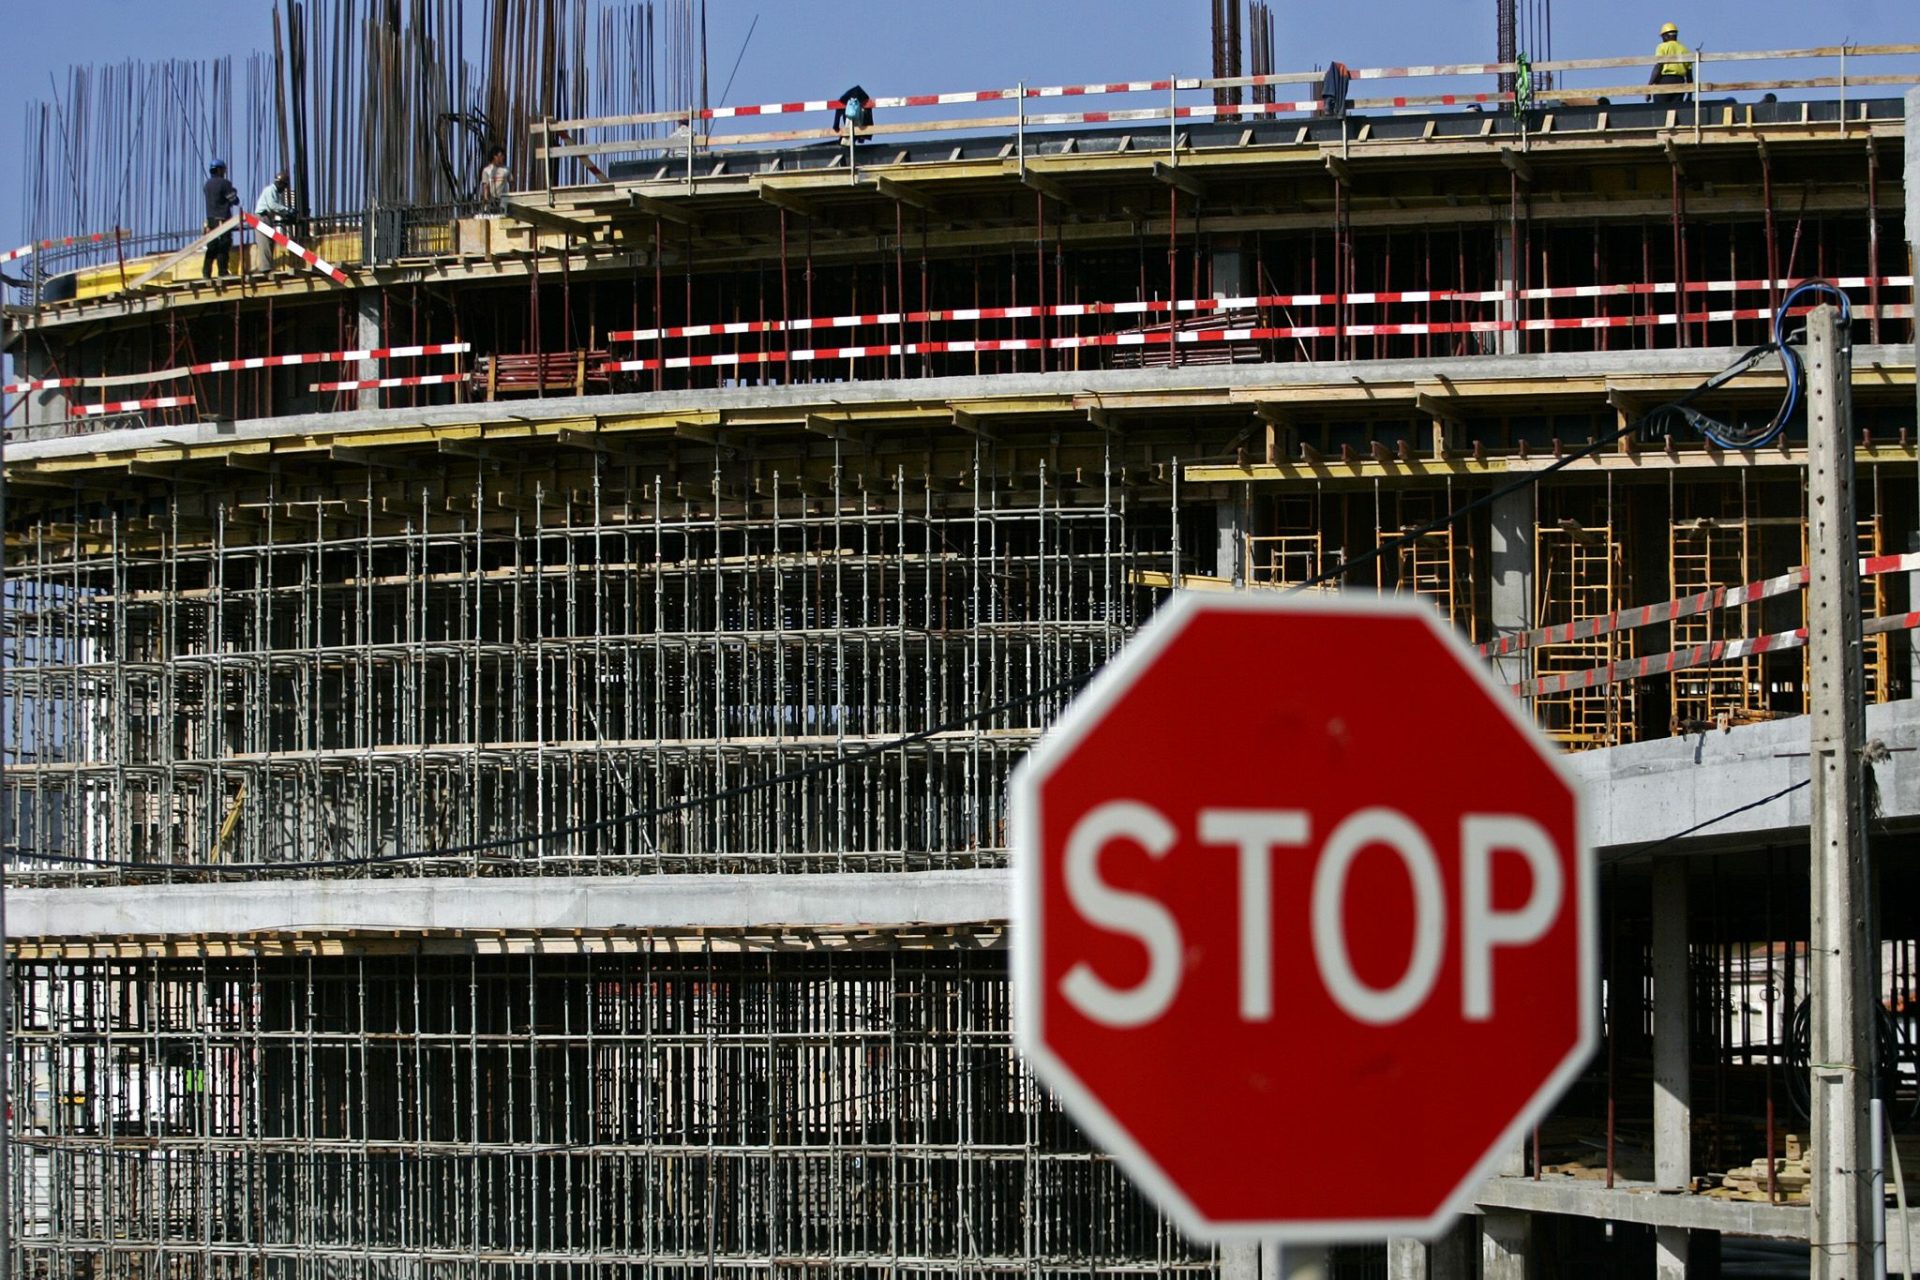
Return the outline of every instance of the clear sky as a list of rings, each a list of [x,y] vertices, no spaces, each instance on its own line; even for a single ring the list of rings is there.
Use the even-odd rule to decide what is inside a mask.
[[[727,102],[824,98],[857,81],[878,95],[899,93],[1206,74],[1210,64],[1207,0],[709,0],[709,59],[716,102],[751,22],[759,16]],[[19,186],[24,105],[50,96],[52,79],[72,64],[244,54],[271,46],[270,5],[266,0],[0,0],[0,39],[6,71],[0,77],[0,249],[24,238]],[[1913,0],[1712,0],[1683,4],[1662,0],[1561,0],[1555,7],[1553,53],[1560,59],[1650,53],[1660,22],[1674,19],[1688,42],[1722,50],[1777,49],[1829,44],[1920,42],[1920,6]],[[1336,58],[1356,67],[1493,59],[1495,0],[1363,0],[1338,3],[1275,0],[1277,60],[1282,71],[1312,69]],[[238,186],[251,191],[266,175],[234,174]]]

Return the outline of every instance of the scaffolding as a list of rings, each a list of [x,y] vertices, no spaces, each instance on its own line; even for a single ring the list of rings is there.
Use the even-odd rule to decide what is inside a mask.
[[[380,496],[370,478],[356,500],[275,478],[260,497],[223,493],[198,520],[175,497],[159,515],[40,521],[14,543],[5,691],[15,840],[30,856],[15,869],[24,879],[148,880],[215,864],[358,874],[581,874],[594,872],[896,870],[1002,864],[1004,777],[1085,674],[1101,666],[1150,607],[1129,571],[1165,562],[1165,515],[1136,530],[1115,467],[1060,486],[1040,467],[1014,473],[982,451],[958,499],[898,467],[883,482],[762,475],[722,461],[692,481],[645,475],[597,456],[581,484],[504,494],[484,466],[413,484],[409,500]],[[976,709],[1005,704],[1003,714],[969,722]]]
[[[1669,540],[1669,581],[1675,598],[1739,586],[1755,579],[1748,518],[1738,511],[1731,516],[1673,520]],[[1672,731],[1682,733],[1749,720],[1760,715],[1759,659],[1742,658],[1675,673],[1672,686]],[[1671,625],[1671,648],[1676,651],[1752,634],[1749,608],[1735,607],[1699,612],[1675,619]]]
[[[1213,1272],[1213,1251],[1184,1241],[1034,1083],[1011,1043],[1004,958],[976,945],[850,953],[754,951],[721,939],[661,938],[629,953],[525,956],[397,955],[35,960],[17,966],[16,1179],[25,1226],[16,1243],[28,1274],[52,1280],[118,1280],[125,1277],[359,1277],[525,1275],[532,1266],[572,1275],[691,1275],[1003,1273],[1099,1260],[1103,1271],[1144,1275]]]
[[[1571,518],[1535,525],[1535,617],[1543,627],[1603,617],[1627,604],[1624,550],[1610,524],[1585,525]],[[1609,746],[1635,740],[1637,724],[1631,706],[1633,685],[1612,682],[1536,696],[1533,711],[1543,728],[1558,741],[1576,749]],[[1601,635],[1538,646],[1533,650],[1534,676],[1544,677],[1608,666],[1632,655],[1635,633],[1616,629]]]

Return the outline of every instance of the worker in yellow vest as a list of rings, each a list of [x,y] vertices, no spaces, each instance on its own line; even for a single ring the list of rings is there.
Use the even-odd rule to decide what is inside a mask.
[[[1693,81],[1693,56],[1691,50],[1678,40],[1678,28],[1673,22],[1667,22],[1660,29],[1660,41],[1655,52],[1656,62],[1648,83],[1652,85],[1684,85]],[[1649,101],[1656,101],[1660,98],[1674,95],[1649,95]]]

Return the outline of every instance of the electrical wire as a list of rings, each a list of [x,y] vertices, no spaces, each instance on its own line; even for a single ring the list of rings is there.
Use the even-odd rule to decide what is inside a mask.
[[[972,725],[1034,702],[1079,689],[1097,672],[1089,671],[933,726],[787,771],[712,792],[587,822],[454,845],[343,858],[260,862],[145,862],[128,859],[96,858],[6,845],[0,853],[8,861],[36,861],[83,867],[161,872],[190,872],[204,876],[343,869],[475,856],[499,850],[536,846],[532,861],[581,861],[590,855],[541,854],[537,847],[548,841],[613,829],[668,816],[816,776]],[[1289,595],[1339,578],[1503,498],[1520,491],[1630,435],[1657,428],[1672,416],[1688,414],[1692,402],[1747,372],[1775,346],[1770,343],[1756,348],[1675,400],[1659,406],[1626,425],[1601,434],[1587,444],[1447,512],[1378,544],[1375,548],[1289,587]],[[1776,319],[1776,336],[1793,299],[1810,288],[1834,288],[1821,282],[1807,282],[1789,294]]]
[[[1735,451],[1765,447],[1779,437],[1797,409],[1802,393],[1804,370],[1799,355],[1792,347],[1786,327],[1790,311],[1801,296],[1810,292],[1828,294],[1839,302],[1843,337],[1851,319],[1850,300],[1842,290],[1824,280],[1808,280],[1789,290],[1773,317],[1771,341],[1749,351],[1742,358],[1743,370],[1751,367],[1770,354],[1778,354],[1786,376],[1786,391],[1774,416],[1766,426],[1754,431],[1731,425],[1691,410],[1681,410],[1688,424],[1717,447]]]
[[[1790,785],[1759,799],[1742,805],[1705,820],[1683,830],[1661,838],[1650,844],[1633,849],[1623,855],[1638,859],[1668,846],[1686,837],[1734,817],[1774,802],[1810,786],[1810,778]]]

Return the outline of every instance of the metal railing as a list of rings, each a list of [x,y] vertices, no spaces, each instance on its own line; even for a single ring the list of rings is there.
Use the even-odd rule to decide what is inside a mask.
[[[1654,122],[1654,127],[1707,127],[1702,99],[1707,94],[1836,88],[1845,124],[1850,90],[1920,85],[1918,70],[1860,72],[1858,60],[1920,56],[1920,44],[1906,43],[1729,52],[1693,51],[1694,78],[1685,84],[1567,84],[1569,74],[1648,68],[1652,55],[1514,63],[1487,63],[1353,69],[1349,74],[1351,85],[1406,81],[1417,91],[1340,98],[1335,113],[1467,106],[1525,111],[1638,95],[1671,104],[1673,115]],[[869,124],[858,131],[861,141],[992,130],[1016,132],[1024,161],[1030,129],[1094,124],[1167,123],[1166,150],[1178,161],[1181,122],[1306,118],[1328,114],[1327,71],[1258,76],[1187,78],[936,93],[873,98],[869,106],[880,112],[912,114],[931,108],[1009,103],[1014,112]],[[665,125],[679,128],[666,143],[694,175],[694,156],[704,150],[849,139],[848,133],[820,127],[728,132],[735,121],[830,112],[844,105],[830,99],[541,121],[534,124],[535,153],[544,171],[560,160],[661,151],[660,137],[607,137],[608,131]],[[1722,65],[1797,61],[1832,64],[1811,75],[1772,79],[1714,80]],[[1057,98],[1146,100],[1150,105],[1064,112],[1032,112],[1028,103]],[[1283,86],[1313,87],[1314,93],[1291,100],[1215,103],[1214,90],[1253,90],[1262,97]],[[1501,91],[1498,77],[1529,73],[1518,92]],[[1530,88],[1534,77],[1551,74],[1553,87]],[[1181,94],[1208,94],[1208,101],[1182,103]],[[1135,150],[1156,150],[1156,141],[1142,136]]]

